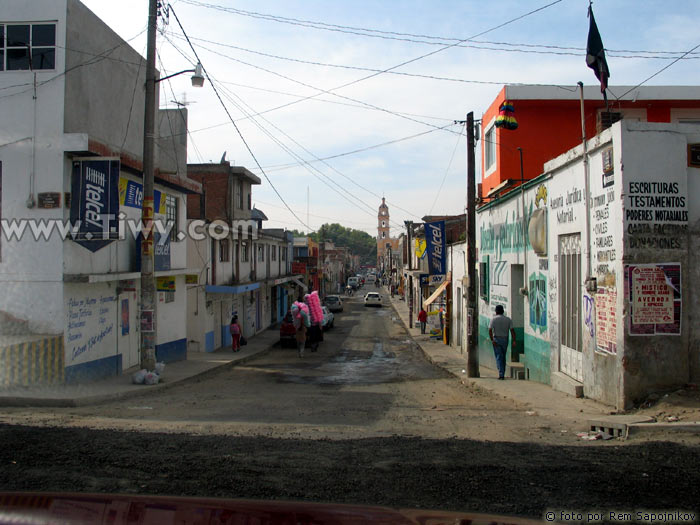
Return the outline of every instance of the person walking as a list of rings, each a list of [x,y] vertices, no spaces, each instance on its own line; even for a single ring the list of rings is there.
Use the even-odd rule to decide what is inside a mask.
[[[299,358],[303,357],[305,345],[306,345],[307,333],[307,329],[303,320],[302,319],[297,330],[296,335],[296,339]]]
[[[231,320],[230,329],[230,333],[232,337],[232,351],[236,352],[240,351],[241,347],[240,342],[241,332],[241,328],[238,322],[238,316],[233,316]]]
[[[502,305],[497,305],[495,309],[496,314],[491,320],[489,326],[489,336],[493,346],[499,375],[498,379],[503,381],[505,373],[505,360],[509,337],[509,333],[512,337],[512,347],[515,348],[516,342],[515,332],[510,318],[504,315],[504,309]]]
[[[427,313],[422,306],[421,309],[418,315],[418,320],[420,324],[421,334],[425,334],[426,328],[427,317]]]

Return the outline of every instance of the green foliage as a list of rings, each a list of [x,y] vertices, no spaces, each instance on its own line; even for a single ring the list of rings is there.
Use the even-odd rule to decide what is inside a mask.
[[[337,223],[325,224],[309,236],[316,242],[322,241],[330,241],[339,247],[346,247],[350,249],[351,254],[360,256],[361,264],[374,264],[376,261],[376,239],[363,231],[345,227]]]

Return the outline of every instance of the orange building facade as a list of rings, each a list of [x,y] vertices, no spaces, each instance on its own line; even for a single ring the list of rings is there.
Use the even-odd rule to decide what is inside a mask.
[[[498,191],[519,184],[521,177],[520,147],[522,151],[522,179],[528,180],[536,177],[542,173],[544,163],[580,144],[582,138],[580,92],[579,86],[515,86],[505,85],[483,115],[481,129],[482,178],[481,197],[485,198]],[[661,86],[641,87],[611,86],[608,91],[609,105],[607,110],[598,86],[584,87],[584,113],[586,125],[586,137],[590,138],[616,120],[625,119],[664,123],[700,123],[700,88],[693,86]],[[513,130],[495,127],[501,105],[508,100],[514,107],[518,128]]]

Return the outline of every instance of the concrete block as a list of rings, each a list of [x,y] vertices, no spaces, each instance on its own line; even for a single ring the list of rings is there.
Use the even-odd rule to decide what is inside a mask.
[[[577,398],[583,398],[583,384],[560,372],[554,372],[551,377],[551,385],[553,390],[565,393]]]

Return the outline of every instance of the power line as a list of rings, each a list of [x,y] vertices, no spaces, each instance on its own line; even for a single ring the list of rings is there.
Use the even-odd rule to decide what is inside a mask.
[[[300,224],[311,230],[311,228],[302,221],[291,209],[277,189],[269,178],[267,174],[262,168],[255,155],[242,134],[232,117],[228,109],[221,98],[216,87],[209,77],[209,75],[203,64],[202,66],[202,70],[209,80],[218,99],[249,153],[280,200]],[[173,14],[183,34],[187,37],[187,35],[176,13],[170,4],[170,10]],[[201,65],[197,52],[188,38],[188,42],[192,51]]]
[[[644,80],[640,83],[630,89],[620,96],[616,96],[617,101],[622,98],[634,90],[661,73],[672,66],[679,61],[686,55],[691,53],[700,46],[700,43],[688,51],[682,56],[677,58],[672,62],[668,64]]]
[[[195,6],[222,11],[237,15],[320,30],[339,32],[374,38],[379,38],[431,45],[445,45],[449,42],[463,42],[460,38],[389,31],[385,31],[377,29],[326,23],[321,21],[314,21],[267,14],[226,7],[194,0],[183,0],[183,2]],[[515,47],[522,47],[568,51],[586,52],[586,48],[580,47],[525,43],[518,43],[477,40],[473,38],[468,41],[478,44],[497,45]],[[683,53],[682,51],[657,51],[635,50],[622,50],[606,49],[606,53],[641,53],[647,55],[652,54],[661,55],[665,54],[676,55]],[[652,56],[638,56],[610,55],[619,58],[648,58],[671,59],[674,57]],[[457,47],[475,47],[461,44]],[[580,53],[560,53],[563,54],[580,55]],[[509,51],[506,49],[496,49],[503,51]]]
[[[448,174],[453,162],[456,152],[461,140],[463,135],[460,135],[458,138],[454,148],[449,162],[444,174],[440,185],[434,200],[427,215],[431,215],[434,207],[437,202],[442,189]]]

